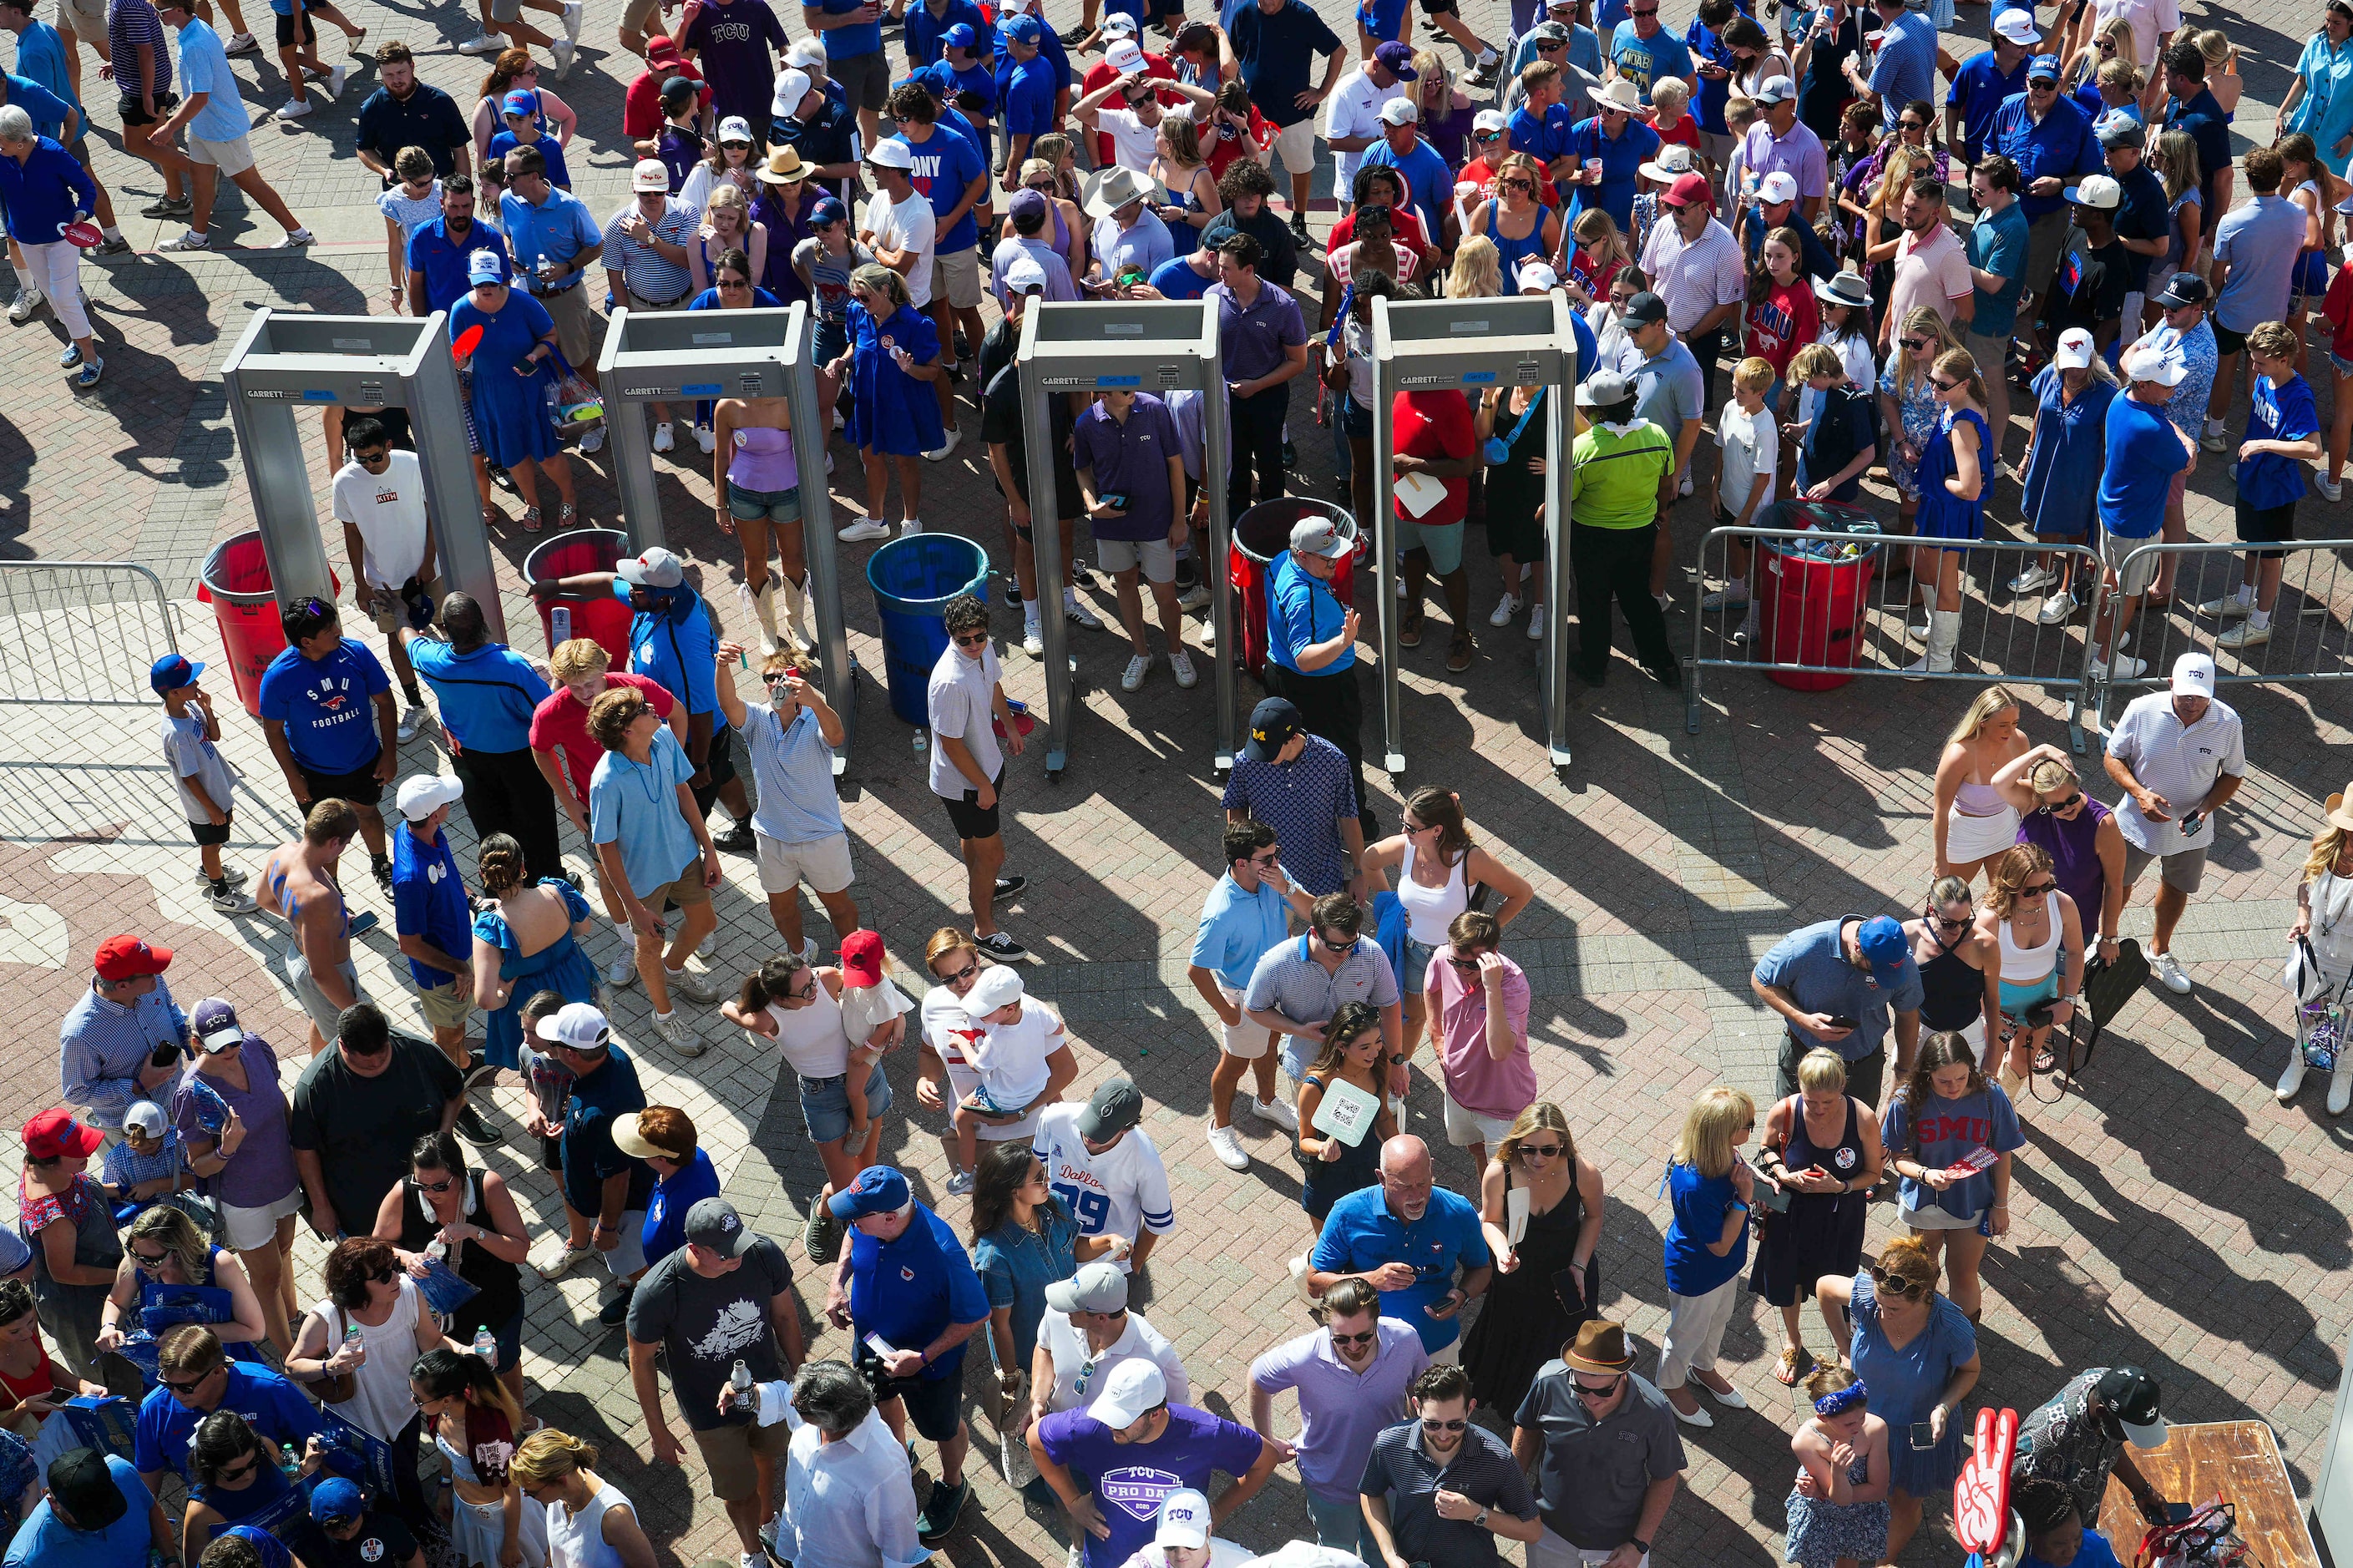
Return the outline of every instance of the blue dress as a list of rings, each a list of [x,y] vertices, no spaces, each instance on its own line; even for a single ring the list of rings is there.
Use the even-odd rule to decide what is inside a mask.
[[[845,430],[851,446],[892,455],[913,456],[944,445],[944,437],[936,395],[931,384],[904,374],[890,355],[891,346],[904,347],[917,364],[931,364],[940,356],[936,330],[928,319],[909,306],[901,306],[888,320],[878,324],[865,306],[853,300],[849,306],[851,406]]]
[[[1946,1295],[1934,1296],[1927,1323],[1899,1351],[1883,1336],[1873,1282],[1867,1268],[1854,1276],[1850,1310],[1854,1330],[1849,1356],[1856,1376],[1869,1386],[1871,1410],[1890,1425],[1891,1484],[1924,1500],[1952,1486],[1964,1459],[1961,1439],[1967,1412],[1951,1412],[1942,1442],[1929,1451],[1914,1450],[1909,1444],[1909,1426],[1926,1421],[1955,1370],[1977,1355],[1976,1333],[1963,1311]]]
[[[1515,239],[1505,236],[1500,229],[1501,201],[1499,197],[1490,205],[1485,234],[1498,250],[1502,274],[1507,288],[1514,288],[1518,267],[1523,260],[1531,258],[1545,259],[1547,255],[1543,235],[1546,209],[1539,205],[1534,207],[1535,220],[1528,236]]]
[[[517,1068],[522,1037],[521,1005],[541,990],[555,990],[568,1002],[595,1003],[598,978],[593,963],[582,952],[568,926],[555,942],[527,957],[521,952],[512,931],[497,908],[487,908],[474,917],[472,933],[501,952],[501,978],[512,983],[506,1005],[485,1015],[485,1062],[511,1070]],[[590,908],[575,885],[560,878],[543,878],[537,885],[557,889],[564,898],[570,923],[590,919]]]
[[[2106,413],[2119,388],[2094,374],[2071,404],[2062,399],[2062,370],[2046,364],[2031,384],[2037,399],[2032,451],[2022,482],[2022,514],[2031,520],[2038,538],[2075,541],[2086,537],[2094,520],[2096,497],[2105,458]]]
[[[1933,437],[1922,447],[1915,479],[1921,497],[1915,522],[1918,538],[1976,541],[1982,536],[1985,485],[1981,484],[1978,499],[1966,501],[1947,491],[1944,481],[1957,471],[1952,434],[1957,422],[1965,421],[1976,428],[1981,477],[1991,452],[1989,429],[1984,417],[1974,410],[1954,410],[1948,407],[1941,409]]]
[[[543,360],[529,377],[515,375],[512,367],[554,330],[551,316],[538,301],[518,289],[509,289],[506,302],[495,315],[481,311],[468,295],[451,308],[448,331],[453,341],[478,324],[484,331],[470,358],[469,410],[484,455],[501,467],[512,468],[517,462],[543,459],[558,453],[562,447],[547,411],[546,400],[552,368]]]
[[[1841,1557],[1859,1563],[1876,1563],[1885,1552],[1892,1511],[1888,1500],[1839,1504],[1792,1490],[1786,1502],[1788,1527],[1783,1559],[1805,1568],[1831,1568]],[[1849,1466],[1848,1483],[1857,1487],[1868,1482],[1869,1460],[1859,1457]]]

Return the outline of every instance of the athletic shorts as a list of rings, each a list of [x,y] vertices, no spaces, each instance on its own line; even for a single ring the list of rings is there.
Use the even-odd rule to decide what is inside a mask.
[[[1424,525],[1400,516],[1393,520],[1394,537],[1398,550],[1407,552],[1419,549],[1427,552],[1430,573],[1442,578],[1461,568],[1466,524],[1461,521],[1438,526]]]
[[[190,821],[190,827],[193,842],[199,847],[221,846],[228,843],[233,824],[233,812],[227,814],[230,819],[220,824]]]
[[[290,942],[280,956],[285,975],[301,1007],[322,1037],[332,1042],[338,1033],[341,1010],[328,999],[313,979],[311,965],[298,947]],[[356,968],[348,958],[336,967],[355,1002],[372,1000],[357,980]]]
[[[2207,848],[2185,850],[2158,857],[2126,842],[2122,884],[2128,892],[2151,860],[2161,860],[2160,878],[2162,884],[2186,895],[2193,895],[2199,890],[2209,853]]]
[[[1279,164],[1286,173],[1295,175],[1312,174],[1315,168],[1315,124],[1311,117],[1281,129],[1261,155],[1261,162],[1271,170]]]
[[[2292,501],[2284,505],[2267,508],[2253,508],[2241,499],[2234,502],[2237,537],[2242,542],[2253,544],[2269,544],[2285,542],[2294,539],[2296,504]],[[2275,550],[2258,551],[2261,559],[2284,560],[2285,552]]]
[[[956,309],[977,309],[984,296],[977,251],[968,248],[958,252],[941,252],[934,257],[935,268],[932,294],[934,304],[944,298],[949,307]]]
[[[880,50],[841,58],[828,58],[826,68],[828,78],[842,86],[849,110],[871,110],[879,115],[886,111],[891,85],[891,73],[885,53]]]
[[[2227,356],[2239,354],[2244,348],[2246,343],[2246,335],[2226,328],[2216,319],[2210,318],[2213,328],[2218,353]]]
[[[1176,560],[1174,549],[1164,538],[1140,542],[1097,539],[1096,542],[1100,565],[1103,571],[1115,574],[1141,567],[1144,578],[1154,584],[1174,583]]]
[[[2137,549],[2157,542],[2158,536],[2124,537],[2101,530],[2097,548],[2102,562],[2117,579],[2117,593],[2127,598],[2145,594],[2155,577],[2160,556],[2155,553],[2145,554],[2133,565],[2128,577],[2124,568],[2126,562]]]
[[[276,44],[280,48],[294,47],[297,42],[297,24],[299,19],[299,42],[303,45],[313,45],[316,41],[315,29],[308,7],[299,18],[287,15],[274,16]]]
[[[144,109],[139,97],[128,94],[118,97],[118,107],[121,121],[126,130],[162,123],[171,116],[179,102],[177,95],[166,92],[153,95],[154,113],[149,114]]]
[[[308,788],[313,804],[323,799],[341,799],[356,805],[375,806],[380,801],[384,786],[375,776],[374,772],[378,757],[372,757],[357,768],[348,773],[320,773],[297,761],[297,767]]]
[[[522,7],[521,0],[491,0],[491,14],[493,24],[512,23],[520,20]]]
[[[623,28],[648,35],[660,30],[661,0],[626,0],[618,25]]]
[[[1271,1030],[1251,1021],[1245,1013],[1239,1026],[1221,1026],[1221,1051],[1226,1055],[1239,1059],[1254,1060],[1265,1055],[1271,1047]],[[1240,1010],[1242,1005],[1243,992],[1228,987],[1220,981],[1216,983],[1221,995],[1227,1003]]]
[[[759,884],[765,894],[790,893],[806,881],[816,893],[837,894],[849,888],[854,877],[846,831],[813,841],[787,844],[755,830]]]
[[[758,1483],[754,1455],[765,1455],[781,1470],[792,1431],[784,1421],[764,1426],[755,1422],[693,1429],[691,1435],[708,1469],[712,1496],[725,1504],[753,1499]]]
[[[252,168],[255,162],[248,135],[224,141],[211,141],[190,134],[187,139],[187,156],[192,163],[215,166],[221,175],[232,178]]]
[[[961,1426],[961,1375],[950,1375],[930,1380],[921,1378],[893,1379],[869,1372],[878,1403],[895,1398],[903,1401],[906,1415],[919,1435],[936,1444],[954,1438]],[[922,1346],[901,1346],[895,1348],[921,1350]],[[874,1365],[871,1361],[861,1364],[868,1369]]]
[[[280,1219],[299,1213],[301,1196],[299,1185],[290,1188],[282,1197],[269,1204],[248,1207],[216,1202],[223,1224],[225,1243],[235,1252],[255,1251],[274,1242]]]
[[[1001,832],[1000,816],[1004,772],[1001,768],[991,786],[997,791],[997,801],[986,808],[979,806],[976,789],[966,789],[958,798],[941,797],[959,839],[976,839],[994,837]]]

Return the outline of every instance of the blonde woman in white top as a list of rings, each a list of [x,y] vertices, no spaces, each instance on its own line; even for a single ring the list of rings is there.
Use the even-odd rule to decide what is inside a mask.
[[[2296,892],[2298,914],[2288,933],[2292,943],[2299,939],[2308,942],[2318,965],[2322,997],[2333,1002],[2353,973],[2353,806],[2346,791],[2328,796],[2323,829],[2311,842]],[[2342,1115],[2353,1103],[2353,1050],[2340,1045],[2330,1081],[2327,1104],[2330,1115]],[[2282,1104],[2293,1100],[2306,1073],[2305,1026],[2300,1005],[2298,1026],[2289,1061],[2274,1089]]]
[[[1360,868],[1368,873],[1398,868],[1398,896],[1409,921],[1406,966],[1397,976],[1403,1010],[1402,1052],[1409,1058],[1416,1051],[1425,1022],[1427,966],[1437,950],[1448,944],[1447,928],[1470,904],[1472,887],[1484,887],[1502,899],[1493,915],[1505,927],[1533,901],[1532,884],[1472,841],[1457,795],[1441,788],[1424,786],[1408,798],[1400,832],[1366,847],[1359,859]]]
[[[1987,862],[2016,843],[2021,814],[1995,781],[2000,772],[2033,748],[2021,726],[2018,700],[2004,686],[1993,685],[1978,693],[1948,735],[1936,771],[1933,824],[1935,876],[1953,875],[1970,882]]]
[[[628,1497],[592,1470],[599,1453],[595,1447],[562,1432],[544,1427],[522,1440],[510,1464],[509,1474],[518,1483],[527,1502],[545,1510],[549,1568],[657,1568],[654,1550]]]

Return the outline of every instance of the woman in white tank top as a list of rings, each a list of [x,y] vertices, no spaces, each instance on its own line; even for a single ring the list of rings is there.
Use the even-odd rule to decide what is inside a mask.
[[[791,953],[770,959],[744,980],[738,999],[723,1005],[723,1016],[759,1038],[775,1042],[799,1079],[799,1100],[809,1136],[828,1178],[816,1203],[850,1186],[859,1172],[875,1161],[880,1142],[880,1117],[892,1104],[892,1094],[876,1053],[854,1048],[844,1029],[839,1000],[844,982],[839,968],[807,966]],[[849,1079],[855,1070],[863,1093],[852,1096]]]
[[[1451,920],[1470,907],[1472,886],[1483,886],[1503,897],[1494,916],[1506,927],[1533,900],[1532,885],[1471,840],[1457,795],[1441,788],[1424,786],[1408,798],[1402,832],[1366,847],[1357,864],[1367,879],[1366,895],[1375,898],[1387,885],[1383,873],[1390,867],[1398,868],[1397,900],[1408,920],[1404,969],[1396,976],[1403,1005],[1403,1051],[1409,1058],[1418,1047],[1427,1014],[1425,987],[1428,965],[1435,950],[1448,942]]]
[[[544,1509],[549,1568],[655,1568],[655,1553],[627,1496],[591,1470],[598,1453],[595,1447],[553,1428],[543,1428],[523,1440],[510,1464],[510,1473],[522,1488],[526,1502]]]
[[[1989,861],[1988,892],[1978,920],[1978,934],[1997,937],[2000,959],[2000,998],[2008,1052],[2000,1072],[2000,1083],[2019,1105],[2036,1054],[2046,1042],[2052,1026],[2066,1023],[2081,988],[2085,958],[2080,918],[2073,899],[2059,889],[2049,854],[2040,845],[2023,844],[2012,847]],[[2025,1021],[2028,1011],[2047,1004],[2053,1005],[2050,1022],[2031,1028]]]

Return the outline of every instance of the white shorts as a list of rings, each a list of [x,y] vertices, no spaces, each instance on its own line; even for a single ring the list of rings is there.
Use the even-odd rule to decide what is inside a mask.
[[[765,894],[790,893],[804,880],[816,893],[829,894],[841,892],[852,883],[853,872],[846,832],[807,843],[786,844],[756,831],[758,882]]]
[[[1311,116],[1279,131],[1262,154],[1261,161],[1268,169],[1274,169],[1279,162],[1284,171],[1294,175],[1311,175],[1315,170],[1315,126]]]
[[[1917,1210],[1899,1205],[1898,1218],[1913,1230],[1975,1230],[1980,1222],[1983,1211],[1976,1211],[1965,1216],[1956,1216],[1937,1205]]]
[[[1546,1525],[1537,1542],[1529,1544],[1526,1552],[1527,1568],[1587,1568],[1608,1562],[1615,1548],[1587,1549],[1572,1545]],[[1650,1557],[1645,1553],[1636,1568],[1649,1568]]]
[[[225,1241],[232,1250],[239,1252],[257,1250],[274,1241],[279,1219],[299,1213],[301,1193],[299,1184],[279,1201],[249,1208],[218,1202],[216,1205],[222,1217]]]
[[[1037,1128],[1037,1118],[1034,1114],[1014,1122],[976,1121],[976,1133],[979,1142],[1005,1142],[1033,1138]],[[955,1101],[960,1103],[970,1097],[981,1083],[981,1077],[965,1065],[943,1061]]]
[[[1165,538],[1143,541],[1096,540],[1098,557],[1102,569],[1115,575],[1141,566],[1144,578],[1153,584],[1170,584],[1175,581],[1175,550]]]
[[[1449,1142],[1453,1147],[1466,1147],[1475,1142],[1486,1144],[1492,1150],[1507,1135],[1515,1118],[1495,1118],[1465,1109],[1452,1100],[1451,1091],[1444,1094],[1444,1125]]]
[[[1461,1365],[1461,1338],[1459,1334],[1456,1339],[1444,1348],[1429,1353],[1428,1359],[1431,1365]]]
[[[967,247],[960,252],[937,254],[934,258],[934,271],[932,294],[934,302],[944,297],[950,307],[956,309],[977,309],[983,294],[977,251]]]
[[[1239,1026],[1221,1026],[1221,1050],[1224,1055],[1240,1059],[1253,1060],[1264,1056],[1271,1047],[1273,1032],[1253,1022],[1244,1014]],[[1215,982],[1223,999],[1239,1010],[1241,1006],[1244,993],[1226,986],[1222,982]]]
[[[211,141],[190,134],[187,138],[187,156],[192,163],[215,166],[221,174],[233,178],[254,166],[255,161],[248,135],[226,141]]]
[[[1947,847],[1948,862],[1958,865],[1980,861],[2001,852],[2016,844],[2021,817],[2014,806],[1987,816],[1961,813],[1957,807],[1949,811],[1947,818]]]

